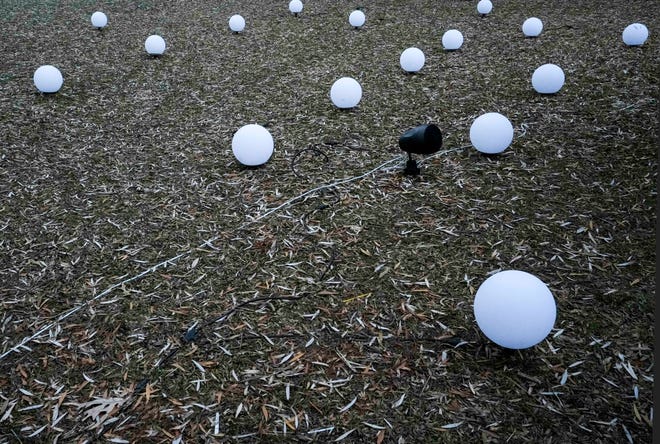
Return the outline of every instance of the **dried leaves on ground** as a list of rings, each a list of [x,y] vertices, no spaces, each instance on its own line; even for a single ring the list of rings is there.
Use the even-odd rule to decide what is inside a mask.
[[[493,12],[482,19],[471,1],[309,1],[298,18],[288,12],[286,2],[118,1],[3,2],[0,8],[0,296],[0,440],[7,442],[371,442],[651,442],[652,418],[658,100],[658,5],[642,2],[495,1]],[[494,345],[477,329],[471,306],[477,287],[492,273],[511,268],[529,271],[547,283],[557,301],[558,319],[548,338],[529,350],[509,351]],[[422,161],[422,175],[414,178],[401,175],[404,161],[396,142],[404,130],[431,121],[441,127],[445,150]],[[506,115],[516,128],[513,144],[501,155],[486,157],[469,146],[469,126],[478,115],[492,111]],[[275,153],[267,164],[256,169],[239,166],[230,151],[233,132],[248,122],[264,125],[275,138]],[[330,84],[343,75],[356,78],[363,87],[362,101],[354,110],[338,111],[329,100]],[[562,66],[567,82],[557,95],[537,95],[530,86],[531,72],[545,62]],[[58,94],[42,95],[32,86],[32,73],[41,64],[53,64],[63,72],[64,85]],[[427,65],[416,75],[405,74],[398,65],[400,52],[413,45],[425,51]],[[642,47],[625,47],[620,32],[635,21],[650,27],[650,38]],[[169,45],[164,57],[149,57],[142,49],[145,37],[160,33]],[[525,39],[519,27],[529,16],[540,16],[546,25],[539,39]],[[443,51],[441,33],[454,27],[466,37],[461,51]],[[348,24],[348,14],[359,5],[367,13],[366,25],[357,31]],[[109,27],[93,30],[88,17],[99,8],[109,15]],[[238,12],[247,19],[244,33],[231,34],[226,21]]]

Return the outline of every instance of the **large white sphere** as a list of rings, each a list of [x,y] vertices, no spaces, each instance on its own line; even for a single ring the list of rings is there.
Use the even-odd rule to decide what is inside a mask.
[[[54,93],[60,90],[63,83],[63,78],[61,72],[55,67],[51,65],[43,65],[34,72],[33,79],[35,85],[38,90],[44,93]]]
[[[649,32],[646,26],[640,23],[633,23],[625,28],[622,34],[622,37],[625,44],[629,46],[639,46],[643,44],[647,39],[649,35]]]
[[[359,27],[363,26],[366,20],[366,16],[363,12],[359,10],[354,10],[349,16],[349,22],[351,26],[355,27]]]
[[[91,19],[92,26],[96,27],[97,28],[102,28],[106,26],[108,21],[107,16],[103,12],[97,11],[92,14]]]
[[[491,112],[481,115],[472,123],[469,134],[472,145],[480,152],[490,154],[495,154],[503,151],[512,143],[514,131],[512,125],[508,118],[498,113]]]
[[[501,346],[512,349],[522,349],[531,347],[539,343],[549,334],[553,327],[556,319],[556,305],[553,295],[545,284],[535,276],[526,272],[515,270],[505,270],[492,275],[481,284],[477,291],[474,302],[474,314],[478,325],[482,332],[491,340]]]
[[[162,55],[166,49],[166,45],[165,41],[161,36],[157,35],[151,35],[146,39],[145,44],[145,49],[149,54],[154,55]]]
[[[416,72],[420,70],[424,66],[425,60],[425,56],[423,52],[419,49],[415,47],[410,47],[403,51],[400,57],[400,64],[403,69],[408,72]]]
[[[296,14],[302,12],[303,8],[303,4],[301,0],[291,0],[289,4],[289,8],[290,12]]]
[[[236,14],[236,15],[231,16],[229,20],[229,26],[232,32],[241,32],[244,30],[245,26],[246,23],[244,18],[240,15]]]
[[[488,0],[480,0],[477,5],[477,9],[480,14],[487,14],[491,12],[493,7],[492,1]]]
[[[565,80],[565,76],[563,71],[559,66],[552,64],[544,64],[535,70],[532,76],[532,86],[538,93],[545,94],[553,94],[559,91],[562,87]]]
[[[360,102],[362,94],[362,89],[360,84],[355,79],[348,77],[343,77],[334,82],[330,91],[330,96],[334,105],[340,108],[351,108],[356,106]]]
[[[442,43],[445,50],[455,50],[459,49],[462,45],[464,40],[461,32],[457,30],[453,29],[445,32],[442,38]]]
[[[537,37],[541,33],[543,28],[543,24],[541,20],[535,17],[530,17],[524,21],[522,26],[522,30],[525,36],[530,37]]]
[[[248,166],[257,166],[266,163],[272,155],[274,148],[274,142],[272,137],[268,130],[262,126],[255,124],[248,124],[237,130],[232,139],[232,151],[237,160],[242,164]]]

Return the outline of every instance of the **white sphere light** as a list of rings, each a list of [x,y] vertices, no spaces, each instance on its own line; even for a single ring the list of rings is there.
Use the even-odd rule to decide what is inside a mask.
[[[646,26],[640,23],[633,23],[625,28],[622,34],[622,38],[625,44],[629,46],[639,46],[643,44],[647,39],[649,35],[649,32]]]
[[[491,12],[493,7],[492,1],[488,0],[480,0],[477,5],[477,9],[478,13],[483,14],[487,14]]]
[[[232,32],[241,32],[244,30],[245,26],[246,23],[244,18],[240,15],[236,14],[236,15],[231,16],[229,20],[229,26]]]
[[[556,319],[556,304],[553,296],[545,283],[535,276],[526,272],[515,270],[505,270],[491,276],[482,283],[478,289],[474,301],[474,314],[478,325],[482,332],[492,341],[503,347],[514,349],[522,349],[531,347],[539,343],[549,334],[553,327]]]
[[[540,94],[553,94],[558,92],[562,87],[565,80],[565,76],[563,71],[559,66],[552,64],[544,64],[536,69],[533,74],[531,79],[533,88]]]
[[[345,109],[355,107],[360,102],[362,94],[362,89],[359,83],[355,79],[348,77],[343,77],[334,82],[331,88],[330,93],[331,100],[336,107]]]
[[[270,158],[274,150],[274,142],[272,137],[268,130],[262,126],[255,124],[248,124],[236,131],[232,140],[232,151],[237,160],[242,164],[248,166],[257,166],[266,163]]]
[[[498,113],[491,112],[481,115],[472,123],[469,135],[471,143],[478,151],[488,154],[496,154],[505,150],[511,143],[513,139],[514,130],[512,125],[508,118]]]
[[[538,18],[534,17],[530,17],[523,22],[522,29],[523,32],[526,37],[536,37],[540,35],[543,29],[543,25],[542,21]]]
[[[457,30],[453,29],[447,31],[443,34],[442,41],[443,46],[445,50],[455,50],[459,49],[462,45],[464,40],[461,32]]]
[[[410,47],[403,51],[400,57],[400,64],[403,70],[410,72],[416,72],[420,70],[424,66],[425,62],[425,56],[423,52],[419,49],[415,47]]]
[[[356,28],[363,26],[366,20],[366,16],[363,12],[359,10],[354,10],[349,16],[349,21],[350,25]]]
[[[39,91],[45,93],[54,93],[60,90],[63,83],[63,78],[61,72],[55,67],[51,65],[44,65],[35,70],[33,77],[34,84]]]
[[[166,49],[166,45],[165,41],[161,36],[157,35],[151,35],[146,39],[145,44],[145,50],[151,55],[162,55]]]
[[[106,26],[108,21],[107,16],[103,12],[97,11],[92,14],[91,19],[92,26],[96,28],[102,28]]]
[[[289,3],[289,9],[291,13],[296,14],[302,12],[303,8],[303,4],[301,0],[291,0]]]

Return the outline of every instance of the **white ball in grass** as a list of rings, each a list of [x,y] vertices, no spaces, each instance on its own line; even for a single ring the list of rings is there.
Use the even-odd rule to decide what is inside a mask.
[[[351,26],[358,28],[364,25],[366,18],[365,14],[362,11],[358,10],[354,10],[349,16],[349,22]]]
[[[244,18],[240,15],[236,14],[236,15],[231,16],[229,20],[229,26],[232,32],[241,32],[244,30],[245,26],[246,23]]]
[[[556,319],[556,304],[552,294],[544,282],[532,274],[517,270],[505,270],[491,276],[482,283],[478,289],[474,301],[474,314],[478,325],[482,332],[492,341],[503,347],[514,349],[522,349],[531,347],[539,343],[549,334],[553,327]]]
[[[166,45],[165,41],[161,36],[157,35],[151,35],[146,39],[145,44],[145,50],[151,55],[162,55],[166,49]]]
[[[544,64],[536,69],[533,74],[531,79],[533,88],[540,94],[553,94],[558,92],[562,87],[565,80],[565,76],[563,70],[558,66],[554,64]]]
[[[543,23],[539,18],[535,17],[530,17],[523,22],[522,29],[523,32],[526,37],[536,37],[540,35],[543,29]]]
[[[649,31],[645,25],[640,23],[633,23],[625,28],[622,34],[622,38],[625,44],[629,46],[639,46],[643,44],[647,39],[649,35]]]
[[[514,132],[513,127],[509,119],[501,114],[492,112],[481,115],[472,123],[469,134],[470,140],[472,144],[478,151],[488,154],[496,154],[505,150],[512,143]]]
[[[55,67],[51,65],[42,65],[34,73],[33,80],[36,87],[40,92],[47,93],[54,93],[60,90],[63,83],[63,78],[61,72]]]
[[[108,21],[107,16],[103,12],[97,11],[92,14],[91,19],[92,26],[96,28],[102,28],[106,26]]]
[[[362,89],[360,84],[355,79],[348,77],[343,77],[334,82],[331,88],[330,93],[331,100],[336,107],[345,109],[355,107],[360,102],[362,94]]]
[[[257,166],[266,163],[272,155],[274,150],[274,141],[269,131],[262,126],[255,124],[248,124],[236,131],[232,140],[232,151],[237,160],[242,164],[248,166]]]
[[[425,56],[423,52],[419,49],[415,47],[410,47],[405,50],[401,53],[400,60],[400,64],[403,70],[410,72],[416,72],[420,70],[424,66],[425,62]]]
[[[291,13],[296,14],[302,12],[303,8],[303,4],[301,0],[291,0],[289,3],[289,9]]]
[[[464,40],[462,33],[457,30],[453,29],[447,31],[443,34],[442,41],[443,46],[445,50],[455,50],[459,49],[462,45]]]
[[[491,12],[493,7],[492,1],[488,0],[480,0],[477,5],[477,9],[478,13],[483,14],[487,14]]]

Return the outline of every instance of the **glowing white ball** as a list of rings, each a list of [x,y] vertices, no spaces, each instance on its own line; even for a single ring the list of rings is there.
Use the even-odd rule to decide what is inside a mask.
[[[503,347],[514,349],[522,349],[531,347],[539,343],[549,334],[553,327],[556,319],[556,305],[553,295],[545,284],[535,276],[526,272],[515,270],[505,270],[491,276],[482,283],[478,289],[474,301],[474,314],[478,325],[482,332],[492,341]]]
[[[442,39],[442,43],[445,50],[455,50],[459,49],[462,45],[464,40],[461,32],[457,30],[449,30],[444,33]]]
[[[166,45],[165,41],[161,36],[157,35],[151,35],[146,39],[145,44],[145,49],[149,54],[154,55],[162,55],[166,49]]]
[[[647,39],[649,35],[649,32],[646,26],[640,23],[633,23],[625,28],[622,34],[622,37],[625,44],[629,46],[639,46],[643,44]]]
[[[289,4],[289,8],[290,12],[295,14],[300,13],[303,9],[303,4],[301,0],[291,0]]]
[[[63,78],[61,72],[55,67],[51,65],[43,65],[34,72],[33,79],[35,85],[38,90],[44,93],[54,93],[60,90],[63,83]]]
[[[481,115],[472,123],[469,134],[472,145],[480,152],[490,154],[495,154],[503,151],[512,143],[514,131],[511,122],[501,114],[492,112]]]
[[[492,1],[488,0],[480,0],[477,5],[477,9],[480,14],[487,14],[491,12],[493,7]]]
[[[419,49],[415,47],[410,47],[403,51],[400,57],[400,64],[403,70],[410,72],[416,72],[420,70],[424,66],[425,60],[425,56],[423,52]]]
[[[245,22],[244,18],[240,15],[236,14],[236,15],[231,16],[229,20],[229,26],[232,32],[241,32],[244,30],[246,22]]]
[[[232,140],[232,151],[237,160],[242,164],[248,166],[257,166],[266,163],[272,155],[274,148],[274,142],[272,137],[268,130],[262,126],[255,124],[248,124],[236,131]]]
[[[331,100],[336,107],[343,108],[351,108],[356,106],[360,102],[362,94],[362,89],[360,84],[355,79],[348,77],[343,77],[334,82],[331,88],[330,93]]]
[[[103,12],[97,11],[92,14],[91,19],[92,26],[96,27],[97,28],[102,28],[106,26],[108,21],[107,16]]]
[[[535,70],[532,76],[532,86],[538,93],[545,94],[553,94],[558,92],[562,87],[565,80],[565,76],[563,71],[559,66],[552,64],[544,64]]]
[[[525,36],[530,37],[537,37],[541,33],[543,28],[543,24],[541,20],[535,17],[530,17],[524,21],[522,26],[522,30]]]
[[[354,10],[349,16],[349,21],[350,25],[357,28],[363,26],[366,20],[366,16],[363,12],[359,10]]]

